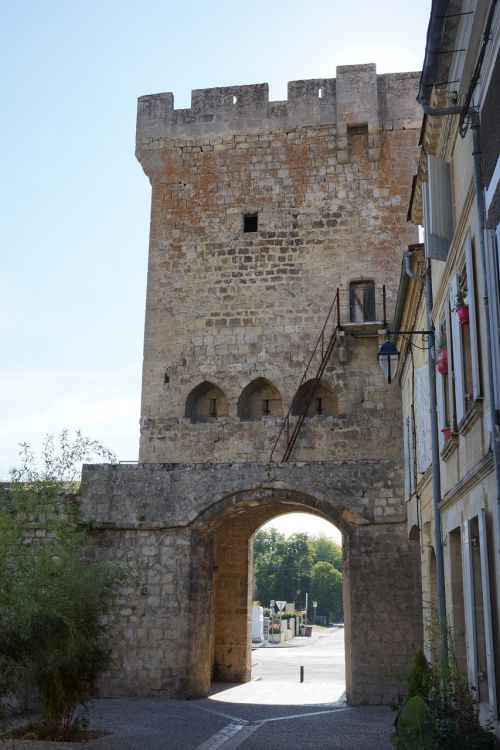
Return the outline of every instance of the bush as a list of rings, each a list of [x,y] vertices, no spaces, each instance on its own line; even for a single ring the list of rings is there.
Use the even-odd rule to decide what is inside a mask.
[[[38,470],[28,445],[23,447],[21,468],[12,472],[13,482],[8,493],[0,495],[0,701],[21,688],[34,685],[38,690],[43,709],[43,722],[50,737],[59,739],[70,738],[75,728],[75,710],[88,696],[92,685],[99,674],[111,665],[111,641],[106,621],[115,606],[121,570],[108,562],[95,561],[88,532],[81,516],[74,490],[75,466],[95,453],[111,457],[107,451],[78,433],[75,441],[69,442],[67,432],[63,432],[58,451],[51,437],[46,441],[43,454],[43,470]]]
[[[395,722],[396,729],[391,738],[392,744],[400,750],[486,750],[498,748],[498,741],[491,731],[482,727],[479,718],[479,705],[474,695],[474,690],[469,687],[466,676],[462,673],[457,664],[450,635],[448,632],[449,649],[447,659],[439,666],[432,668],[421,651],[417,653],[407,678],[407,700],[402,707]]]

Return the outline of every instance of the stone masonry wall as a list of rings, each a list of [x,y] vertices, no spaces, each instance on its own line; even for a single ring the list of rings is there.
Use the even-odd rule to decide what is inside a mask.
[[[417,239],[415,228],[406,222],[407,201],[415,166],[420,117],[415,98],[418,75],[411,73],[377,76],[374,65],[339,67],[336,79],[291,82],[287,102],[268,102],[267,85],[193,91],[191,110],[175,110],[171,93],[140,98],[138,111],[137,155],[153,186],[144,355],[140,458],[144,461],[182,461],[267,460],[283,418],[267,416],[247,423],[238,416],[238,400],[247,385],[263,377],[281,392],[283,413],[291,402],[337,287],[342,289],[342,319],[349,321],[348,282],[363,279],[376,282],[377,319],[382,327],[382,284],[386,285],[388,319],[393,311],[402,250]],[[296,448],[295,459],[363,458],[380,445],[372,429],[381,430],[380,416],[385,413],[385,430],[400,428],[393,397],[378,371],[375,342],[347,336],[347,362],[334,355],[323,380],[337,397],[336,413],[311,419]],[[206,381],[219,387],[225,396],[226,412],[204,422],[193,424],[185,408],[191,391]],[[258,213],[258,232],[243,232],[243,215]]]
[[[421,641],[419,610],[420,590],[417,546],[406,540],[405,509],[397,492],[401,475],[391,470],[391,461],[291,463],[270,467],[256,463],[114,466],[84,466],[81,489],[83,510],[93,521],[97,546],[104,556],[130,562],[135,572],[123,589],[123,606],[115,622],[115,663],[113,671],[99,682],[100,694],[162,695],[172,697],[196,697],[208,694],[211,678],[226,681],[244,681],[250,679],[251,635],[250,623],[251,571],[252,534],[265,522],[286,512],[309,511],[334,523],[343,531],[347,695],[350,703],[387,703],[395,697],[400,689],[399,679]]]

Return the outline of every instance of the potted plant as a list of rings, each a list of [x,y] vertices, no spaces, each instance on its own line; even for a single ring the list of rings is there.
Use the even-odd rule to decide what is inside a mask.
[[[449,424],[449,422],[446,422],[445,426],[441,431],[443,435],[444,441],[447,442],[450,440],[451,436],[451,428]]]
[[[446,339],[441,339],[438,344],[437,367],[438,372],[442,375],[446,375],[448,371],[448,361],[447,344]]]
[[[453,309],[456,313],[460,324],[463,325],[469,323],[469,309],[467,299],[467,290],[461,290],[456,294],[455,304]]]

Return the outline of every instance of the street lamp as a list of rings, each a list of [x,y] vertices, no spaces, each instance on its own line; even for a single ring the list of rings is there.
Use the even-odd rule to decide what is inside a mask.
[[[393,331],[387,330],[387,339],[379,349],[377,357],[384,376],[389,384],[393,381],[398,365],[400,354],[395,345],[390,339],[391,336],[401,336],[408,339],[410,346],[415,346],[411,340],[411,336],[416,335],[422,335],[428,342],[426,346],[420,348],[428,349],[432,347],[434,343],[434,331]]]
[[[388,339],[379,349],[378,356],[379,363],[383,373],[389,384],[391,383],[394,377],[397,367],[400,355],[393,342]]]

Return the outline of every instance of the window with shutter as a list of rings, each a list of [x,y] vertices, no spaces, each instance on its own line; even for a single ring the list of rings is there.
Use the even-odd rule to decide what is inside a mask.
[[[438,336],[436,350],[436,355],[438,375],[437,382],[437,397],[438,421],[441,432],[440,431],[439,444],[442,449],[449,438],[449,434],[445,430],[451,430],[451,419],[449,398],[448,377],[449,359],[446,326],[446,320],[442,319],[438,329]]]
[[[376,320],[375,299],[375,286],[373,281],[358,281],[349,283],[350,322],[357,323],[372,322]]]
[[[452,309],[452,313],[450,317],[451,325],[453,356],[453,378],[456,412],[456,420],[458,424],[463,418],[465,414],[465,402],[464,395],[465,391],[464,382],[463,369],[462,336],[460,328],[460,323],[456,311],[456,303],[459,287],[458,276],[453,276],[450,281],[450,304]]]
[[[472,399],[477,399],[481,394],[480,372],[479,349],[479,331],[476,302],[477,296],[476,282],[477,276],[475,270],[475,248],[469,231],[465,243],[465,263],[467,298],[469,313],[469,325],[470,353],[471,361],[470,365],[471,373],[470,372]]]
[[[415,405],[417,410],[416,419],[417,462],[417,471],[424,474],[431,462],[430,412],[429,389],[428,369],[426,365],[416,370],[416,392]]]
[[[486,256],[488,283],[489,307],[493,369],[494,381],[494,391],[495,405],[496,409],[500,409],[500,273],[499,269],[500,229],[500,224],[495,231],[485,231],[486,247]]]
[[[478,323],[477,318],[474,249],[469,232],[466,240],[464,249],[465,261],[458,274],[451,279],[450,284],[451,323],[453,350],[453,373],[457,422],[459,422],[472,407],[475,400],[481,395]]]
[[[450,164],[429,154],[428,159],[428,171],[429,181],[423,184],[423,189],[425,244],[425,251],[426,257],[444,261],[447,256],[453,234],[453,211]]]
[[[411,472],[411,462],[410,439],[410,421],[408,415],[404,421],[403,443],[404,461],[404,494],[405,500],[409,500],[411,496],[410,482]]]

